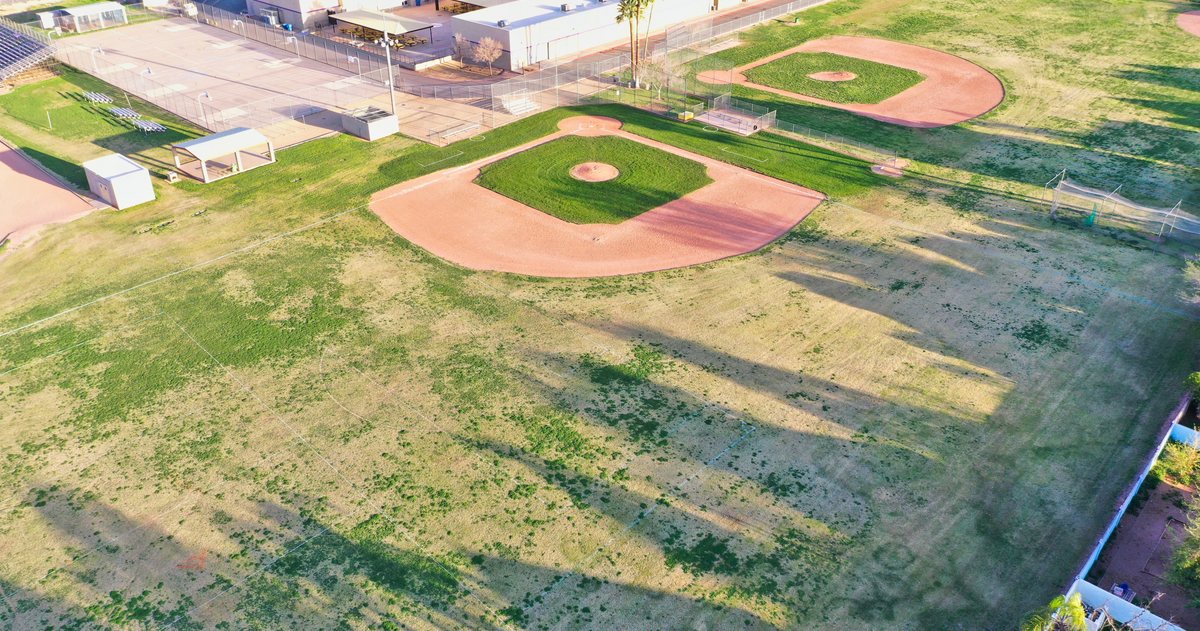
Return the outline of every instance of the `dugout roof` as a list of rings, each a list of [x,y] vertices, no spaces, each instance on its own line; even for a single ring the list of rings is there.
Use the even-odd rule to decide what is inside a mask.
[[[62,9],[65,14],[79,17],[111,12],[123,12],[124,8],[120,3],[109,1]]]

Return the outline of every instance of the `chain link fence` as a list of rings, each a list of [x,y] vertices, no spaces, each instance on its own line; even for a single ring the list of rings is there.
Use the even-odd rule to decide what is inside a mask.
[[[93,49],[61,42],[55,57],[62,62],[89,73],[129,93],[174,113],[205,129],[217,132],[239,127],[263,128],[278,123],[307,116],[322,110],[342,108],[359,101],[377,96],[385,91],[377,77],[360,80],[350,77],[328,85],[317,86],[228,108],[218,108],[197,98],[184,96],[175,87],[161,84],[144,73],[132,71],[107,61]]]

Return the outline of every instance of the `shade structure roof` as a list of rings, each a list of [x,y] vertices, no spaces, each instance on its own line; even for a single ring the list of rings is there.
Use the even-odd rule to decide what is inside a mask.
[[[254,129],[242,127],[232,129],[196,139],[171,145],[174,148],[183,150],[200,160],[206,161],[233,154],[240,151],[267,144],[268,140],[264,135]]]
[[[397,35],[432,28],[435,24],[422,22],[381,12],[368,10],[355,10],[336,14],[332,17],[340,22],[345,22],[387,33]]]
[[[82,168],[106,179],[111,179],[128,174],[147,170],[143,167],[122,154],[113,154],[82,163]]]
[[[125,8],[118,2],[106,1],[108,2],[102,2],[63,9],[64,13],[74,16],[85,16],[116,11],[121,11]]]

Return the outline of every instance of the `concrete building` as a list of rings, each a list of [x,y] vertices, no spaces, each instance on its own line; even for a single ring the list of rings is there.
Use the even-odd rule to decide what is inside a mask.
[[[428,4],[434,4],[436,0],[247,0],[247,11],[250,15],[258,17],[278,25],[291,24],[294,31],[302,31],[330,24],[329,16],[335,13],[359,11],[381,11],[385,12],[398,8]]]
[[[617,24],[618,2],[614,0],[517,0],[452,17],[451,30],[476,44],[485,36],[500,42],[505,52],[493,65],[516,70],[540,62],[577,54],[588,49],[607,44],[618,44],[629,39],[629,24]],[[657,0],[653,6],[651,30],[659,30],[670,25],[707,14],[715,8],[714,0]]]
[[[120,154],[111,154],[82,164],[87,178],[90,190],[115,208],[122,210],[144,202],[153,201],[156,197],[148,170],[130,159]]]

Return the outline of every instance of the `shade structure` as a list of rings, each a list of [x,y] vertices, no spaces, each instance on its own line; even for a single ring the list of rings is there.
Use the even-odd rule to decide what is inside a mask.
[[[266,164],[275,162],[273,143],[265,136],[256,130],[242,127],[171,145],[176,167],[187,172],[181,163],[180,156],[190,156],[199,162],[199,179],[206,183]],[[249,151],[265,146],[267,150],[265,154]],[[187,173],[195,177],[196,173]]]
[[[434,28],[433,24],[401,17],[382,12],[367,10],[357,10],[336,14],[331,17],[339,22],[343,22],[386,33],[392,35],[399,35]]]

